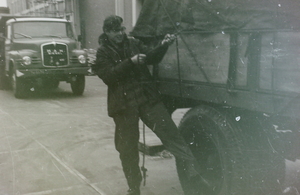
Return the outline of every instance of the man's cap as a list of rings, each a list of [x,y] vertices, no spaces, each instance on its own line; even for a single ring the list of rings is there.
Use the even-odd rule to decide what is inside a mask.
[[[123,19],[122,18],[118,16],[113,15],[111,16],[107,16],[109,17],[105,18],[103,25],[103,31],[120,30],[124,29],[123,28],[121,25],[123,21]]]

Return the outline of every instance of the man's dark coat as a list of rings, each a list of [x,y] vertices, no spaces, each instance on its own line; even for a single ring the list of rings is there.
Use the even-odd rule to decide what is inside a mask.
[[[155,103],[160,101],[160,95],[156,88],[152,77],[146,65],[134,65],[130,58],[137,54],[147,54],[146,61],[147,65],[159,63],[162,59],[167,50],[168,46],[166,45],[160,45],[153,49],[146,47],[140,40],[128,37],[124,33],[124,39],[123,44],[116,48],[107,38],[106,34],[102,34],[99,38],[100,47],[97,51],[96,58],[95,72],[103,81],[108,87],[108,115],[112,117],[117,114],[125,110],[129,106],[138,106],[147,103]]]

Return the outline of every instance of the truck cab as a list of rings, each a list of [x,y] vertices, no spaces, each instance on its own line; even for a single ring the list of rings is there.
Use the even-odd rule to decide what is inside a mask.
[[[1,59],[0,64],[1,79],[0,81],[2,88],[12,88],[15,98],[21,98],[26,96],[28,92],[36,87],[54,88],[58,87],[60,81],[65,81],[71,84],[72,92],[76,95],[82,95],[85,87],[85,77],[88,73],[87,55],[85,51],[80,49],[77,38],[74,32],[72,23],[66,19],[56,18],[31,17],[3,15],[0,20],[1,28],[1,40],[0,45]]]

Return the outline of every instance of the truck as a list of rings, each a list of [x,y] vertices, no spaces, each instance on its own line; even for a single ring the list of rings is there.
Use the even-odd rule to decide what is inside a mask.
[[[261,195],[270,194],[275,195],[291,193],[291,189],[282,188],[285,181],[286,161],[296,161],[300,156],[300,49],[300,0],[270,1],[254,0],[250,1],[240,0],[145,0],[135,26],[130,34],[150,45],[159,41],[168,33],[175,34],[177,38],[174,44],[170,46],[164,58],[160,63],[153,66],[153,76],[162,95],[163,100],[170,114],[179,109],[184,108],[188,110],[182,118],[178,128],[198,161],[201,175],[207,180],[209,186],[197,185],[189,180],[185,173],[185,165],[183,161],[176,159],[177,171],[182,188],[185,194],[225,195],[242,194]]]
[[[18,16],[7,14],[0,14],[0,85],[2,89],[12,89],[13,93],[16,98],[24,98],[28,96],[30,92],[38,88],[58,88],[59,82],[64,81],[70,83],[72,91],[74,95],[82,95],[85,88],[85,77],[88,73],[89,66],[87,60],[87,54],[84,50],[80,49],[79,40],[75,33],[72,22],[62,18],[37,17],[31,16]]]

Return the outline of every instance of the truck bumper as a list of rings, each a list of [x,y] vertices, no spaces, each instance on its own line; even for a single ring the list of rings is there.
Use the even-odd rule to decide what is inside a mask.
[[[77,67],[75,68],[70,68],[52,69],[20,69],[16,70],[16,76],[22,78],[28,78],[32,77],[32,78],[36,77],[51,76],[51,77],[56,76],[58,77],[66,75],[75,75],[73,74],[79,75],[77,74],[84,75],[88,75],[90,67]]]

